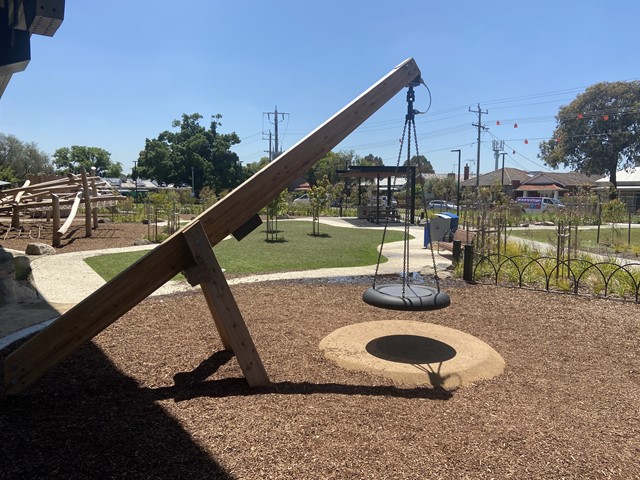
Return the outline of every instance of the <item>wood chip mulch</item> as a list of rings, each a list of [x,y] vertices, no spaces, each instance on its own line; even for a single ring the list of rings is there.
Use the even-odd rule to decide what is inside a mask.
[[[92,229],[92,236],[87,238],[84,222],[76,219],[61,240],[61,245],[56,248],[56,253],[65,253],[92,250],[100,250],[110,248],[129,247],[134,245],[134,241],[148,237],[154,238],[153,226],[136,223],[100,223],[98,229]],[[43,243],[52,246],[52,227],[51,222],[41,221],[23,221],[21,232],[9,228],[10,221],[3,217],[0,221],[0,247],[24,252],[29,243]]]
[[[391,312],[368,306],[360,300],[365,284],[321,281],[290,283],[284,282],[237,285],[232,288],[271,379],[272,388],[249,389],[234,358],[224,352],[201,294],[181,294],[147,299],[22,394],[0,399],[0,478],[293,479],[640,479],[640,316],[637,304],[487,286],[446,283],[453,305],[437,312]],[[408,319],[445,325],[475,335],[501,353],[507,365],[504,375],[453,391],[398,385],[382,378],[341,369],[324,359],[317,346],[321,339],[335,329],[352,323],[388,319]],[[15,346],[0,352],[2,361]]]

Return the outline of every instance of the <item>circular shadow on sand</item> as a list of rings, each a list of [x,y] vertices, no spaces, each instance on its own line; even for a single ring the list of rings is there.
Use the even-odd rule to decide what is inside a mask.
[[[446,361],[455,357],[457,352],[454,348],[447,344],[432,338],[414,335],[390,335],[373,339],[365,346],[367,353],[384,360],[401,363],[416,364],[438,363]]]

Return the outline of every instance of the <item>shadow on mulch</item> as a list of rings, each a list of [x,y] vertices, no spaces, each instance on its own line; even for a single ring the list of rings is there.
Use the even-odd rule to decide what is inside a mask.
[[[141,395],[137,383],[117,370],[106,356],[92,343],[64,363],[64,369],[56,368],[23,394],[1,398],[0,403],[0,457],[4,459],[0,464],[0,478],[154,478],[202,478],[229,479],[234,478],[197,445],[184,429],[147,395]],[[75,363],[69,370],[70,362]]]
[[[139,386],[137,382],[119,371],[96,345],[89,343],[22,394],[0,397],[0,456],[11,461],[0,463],[0,478],[145,478],[187,478],[230,479],[234,477],[200,447],[184,429],[158,405],[158,401],[172,399],[177,402],[203,397],[213,398],[273,394],[295,395],[328,394],[447,400],[453,397],[452,391],[430,388],[399,388],[391,386],[349,385],[333,383],[275,382],[268,387],[250,388],[244,378],[207,379],[234,356],[228,351],[220,351],[213,354],[192,371],[174,374],[174,386],[152,388]],[[16,344],[0,353],[0,363],[20,345]]]
[[[442,388],[419,387],[413,388],[400,388],[389,386],[350,385],[334,383],[287,382],[272,382],[269,386],[254,388],[250,387],[244,378],[229,378],[214,380],[206,380],[222,366],[233,358],[233,354],[227,351],[221,351],[215,353],[190,372],[181,372],[174,375],[174,385],[169,387],[147,388],[141,389],[149,399],[153,401],[171,399],[177,402],[203,397],[218,398],[232,396],[248,396],[274,393],[287,395],[310,394],[329,394],[394,397],[401,398],[416,398],[436,400],[447,400],[453,397],[453,391]]]

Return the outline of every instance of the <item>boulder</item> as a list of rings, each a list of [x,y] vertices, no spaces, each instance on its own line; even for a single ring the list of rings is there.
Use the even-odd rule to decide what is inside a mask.
[[[143,239],[137,239],[133,242],[134,244],[134,246],[151,245],[152,243],[150,240],[142,238]]]
[[[27,245],[25,252],[28,255],[51,255],[55,254],[55,249],[51,246],[46,244],[40,243],[31,243]]]

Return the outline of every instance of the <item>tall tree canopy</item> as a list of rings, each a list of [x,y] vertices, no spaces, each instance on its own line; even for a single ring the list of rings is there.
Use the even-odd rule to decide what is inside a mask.
[[[409,162],[411,166],[419,167],[419,173],[425,174],[432,173],[436,173],[432,165],[425,156],[421,155],[414,155]],[[402,166],[406,167],[407,165],[406,159]]]
[[[636,164],[640,159],[640,80],[629,82],[606,82],[595,84],[579,95],[569,105],[561,107],[556,117],[557,125],[551,140],[541,142],[539,156],[545,163],[553,168],[558,168],[561,164],[589,175],[609,175],[612,186],[617,187],[616,170]]]
[[[53,173],[53,167],[47,154],[40,150],[34,142],[23,142],[13,135],[9,134],[0,133],[0,180],[12,182],[18,182],[24,180],[28,174],[49,174]]]
[[[138,163],[138,174],[142,177],[151,178],[163,183],[178,185],[194,185],[196,193],[206,185],[217,192],[236,187],[243,179],[243,170],[238,155],[229,149],[241,141],[236,133],[224,134],[218,133],[217,128],[222,125],[219,120],[223,117],[218,114],[211,117],[210,125],[208,129],[200,125],[201,114],[196,113],[189,115],[184,113],[181,120],[174,120],[171,126],[179,131],[163,131],[154,139],[146,139],[144,151],[140,152]]]
[[[98,147],[94,147],[74,145],[70,147],[64,147],[57,149],[54,153],[54,163],[57,173],[78,173],[83,166],[87,172],[90,172],[91,168],[95,166],[97,175],[111,177],[119,177],[122,172],[122,164],[119,162],[112,162],[110,152]]]

